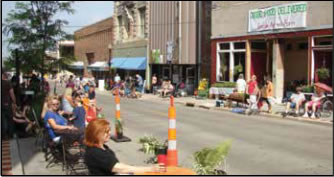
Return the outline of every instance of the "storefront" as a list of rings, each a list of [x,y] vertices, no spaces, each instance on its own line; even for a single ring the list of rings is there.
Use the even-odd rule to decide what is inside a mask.
[[[307,18],[307,14],[310,10],[307,2],[299,2],[301,3],[286,4],[259,9],[250,9],[248,12],[248,30],[246,35],[234,35],[218,37],[213,37],[211,45],[212,49],[212,64],[211,83],[228,81],[233,82],[237,81],[237,76],[241,73],[245,75],[246,80],[250,79],[252,75],[256,75],[259,83],[263,83],[264,76],[268,76],[272,79],[274,86],[274,94],[279,100],[284,96],[284,92],[289,82],[294,81],[311,85],[315,82],[321,81],[331,86],[332,72],[332,49],[333,51],[332,38],[333,33],[332,24],[319,27],[310,26],[306,25]],[[328,71],[330,76],[324,79],[322,73]],[[292,16],[283,16],[289,8]],[[312,4],[313,9],[316,6]],[[290,8],[296,8],[292,11]],[[319,72],[322,77],[319,78]]]

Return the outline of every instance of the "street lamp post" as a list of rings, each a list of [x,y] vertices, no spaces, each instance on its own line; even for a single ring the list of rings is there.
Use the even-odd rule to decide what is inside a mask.
[[[111,75],[111,52],[112,46],[110,43],[108,46],[109,57],[108,58],[108,63],[109,69],[108,67],[109,71],[109,78],[108,83],[109,87],[111,87],[110,84],[110,79],[112,78]]]

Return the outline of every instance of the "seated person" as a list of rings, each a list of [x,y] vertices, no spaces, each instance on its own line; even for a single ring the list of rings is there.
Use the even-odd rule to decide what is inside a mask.
[[[54,97],[49,100],[49,106],[48,104],[49,109],[46,113],[44,118],[46,130],[47,130],[50,137],[54,142],[59,143],[60,139],[60,136],[63,134],[74,132],[76,132],[78,129],[76,127],[67,125],[67,121],[63,116],[62,118],[63,111],[59,111],[59,102],[57,97]]]
[[[73,123],[74,127],[78,128],[79,130],[83,132],[85,128],[86,112],[83,106],[82,105],[82,101],[80,95],[79,96],[78,94],[74,96],[74,102],[76,106],[75,107],[73,111],[73,115],[70,119]]]
[[[29,120],[29,118],[27,116],[27,112],[29,112],[30,108],[29,106],[22,106],[23,108],[23,110],[20,110],[18,107],[14,112],[13,119],[15,123],[17,130],[18,130],[22,133],[26,133],[30,131],[33,126],[34,126],[36,122],[34,121]]]
[[[296,93],[292,94],[290,98],[288,103],[287,104],[285,111],[285,115],[284,115],[285,117],[288,113],[290,108],[295,108],[295,112],[297,116],[299,113],[299,109],[302,104],[305,100],[305,95],[300,91],[302,91],[301,87],[297,87],[296,89]]]
[[[158,90],[158,91],[161,97],[162,95],[163,97],[164,90],[168,89],[169,85],[168,86],[168,81],[166,80],[165,79],[162,83],[160,88],[162,88]]]
[[[110,125],[108,121],[104,119],[100,119],[92,121],[87,127],[85,134],[84,144],[87,146],[85,156],[85,162],[87,166],[89,171],[89,175],[114,175],[117,173],[126,173],[131,174],[129,173],[151,172],[159,172],[160,169],[158,165],[149,167],[132,166],[119,162],[119,161],[115,154],[106,144],[110,139],[111,132]],[[162,166],[160,171],[164,170]]]
[[[317,108],[319,108],[321,104],[321,100],[325,97],[324,91],[320,88],[316,86],[315,85],[315,89],[316,93],[313,94],[311,100],[312,101],[307,102],[305,105],[305,115],[304,113],[303,117],[308,117],[308,114],[309,108],[312,108],[312,113],[311,118],[315,118],[315,113]]]
[[[72,88],[66,88],[62,98],[62,109],[67,116],[68,114],[68,118],[71,114],[72,115],[74,107],[73,109],[74,105],[75,106],[73,102],[72,95]]]
[[[172,93],[174,90],[174,86],[172,85],[170,80],[166,81],[162,88],[163,88],[161,92],[161,96],[164,97],[168,95],[166,94]]]

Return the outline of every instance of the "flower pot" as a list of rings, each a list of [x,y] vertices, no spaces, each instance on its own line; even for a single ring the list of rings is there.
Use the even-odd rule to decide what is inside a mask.
[[[122,139],[123,137],[123,132],[117,132],[117,139]]]

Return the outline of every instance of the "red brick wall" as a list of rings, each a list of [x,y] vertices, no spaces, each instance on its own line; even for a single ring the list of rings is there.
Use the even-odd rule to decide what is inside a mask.
[[[94,53],[94,61],[109,61],[109,53],[108,45],[113,43],[112,26],[113,28],[113,18],[111,17],[81,29],[75,32],[75,56],[78,61],[82,61],[87,65],[88,65],[87,56],[88,53]],[[113,55],[111,54],[110,54],[111,57]]]

